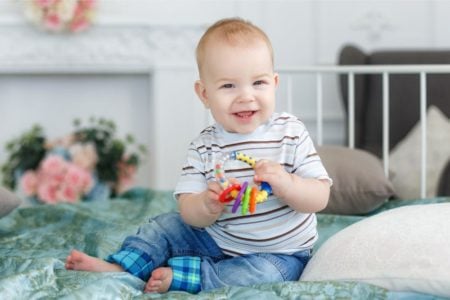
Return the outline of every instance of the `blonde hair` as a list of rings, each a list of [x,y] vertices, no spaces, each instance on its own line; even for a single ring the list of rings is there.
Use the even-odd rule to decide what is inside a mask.
[[[207,45],[212,40],[216,40],[223,41],[233,46],[247,44],[259,40],[265,42],[269,50],[272,62],[272,66],[274,61],[273,54],[273,49],[270,41],[267,35],[261,29],[250,22],[239,18],[226,18],[218,21],[209,27],[200,39],[196,49],[196,57],[199,73],[201,73],[202,61],[203,57],[204,57]]]

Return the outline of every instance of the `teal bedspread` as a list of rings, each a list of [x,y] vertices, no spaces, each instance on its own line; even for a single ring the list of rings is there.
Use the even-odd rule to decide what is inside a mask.
[[[94,273],[64,270],[64,261],[71,249],[75,248],[99,257],[104,257],[119,247],[125,236],[136,231],[138,226],[152,216],[176,209],[171,192],[136,189],[127,193],[120,198],[107,201],[76,204],[42,205],[20,208],[0,220],[0,299],[97,299],[247,299],[364,299],[437,299],[432,296],[395,292],[364,283],[352,282],[291,282],[267,284],[248,287],[229,287],[193,295],[181,292],[172,292],[165,294],[144,294],[142,290],[145,283],[126,273]],[[362,216],[336,216],[318,214],[320,240],[318,247],[329,237],[343,228],[365,217]],[[391,201],[379,210],[389,209],[396,206],[450,201],[445,198],[404,202],[400,201]]]

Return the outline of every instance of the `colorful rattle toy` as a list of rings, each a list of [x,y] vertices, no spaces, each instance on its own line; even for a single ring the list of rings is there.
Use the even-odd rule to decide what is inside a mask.
[[[224,189],[224,190],[219,197],[219,201],[226,203],[233,201],[235,201],[232,207],[232,213],[235,213],[241,204],[241,215],[246,215],[248,210],[252,215],[256,210],[256,204],[265,201],[272,192],[271,186],[266,182],[261,182],[259,190],[256,186],[250,187],[247,181],[242,184],[232,184],[225,178],[223,166],[226,161],[230,159],[238,160],[246,163],[254,168],[256,160],[249,156],[237,151],[232,152],[224,155],[220,161],[215,164],[215,176]]]

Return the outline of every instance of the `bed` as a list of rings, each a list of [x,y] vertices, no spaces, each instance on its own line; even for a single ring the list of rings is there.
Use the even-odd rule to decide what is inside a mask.
[[[390,146],[381,140],[381,152],[372,152],[355,148],[354,124],[349,120],[349,147],[321,145],[317,147],[326,167],[335,181],[329,206],[318,215],[319,240],[315,248],[313,257],[299,281],[258,285],[247,287],[227,287],[192,295],[182,292],[170,292],[166,294],[143,294],[144,282],[126,273],[93,273],[64,270],[64,261],[70,250],[76,248],[98,257],[104,257],[118,247],[125,236],[135,231],[138,226],[149,218],[158,214],[176,210],[171,191],[160,191],[135,188],[113,199],[72,204],[40,205],[19,207],[15,204],[1,204],[4,216],[0,218],[0,299],[53,299],[58,298],[83,299],[323,299],[444,299],[450,296],[450,225],[449,221],[450,197],[439,193],[429,197],[423,194],[426,188],[420,184],[422,196],[400,199],[389,177],[389,164],[381,160],[386,158],[386,148],[392,151],[395,145]],[[299,68],[301,72],[327,72],[332,69],[321,69]],[[15,197],[0,193],[0,202]],[[355,97],[350,100],[349,110],[353,110]],[[346,70],[337,68],[339,74]],[[441,66],[440,73],[447,66]]]
[[[64,259],[72,248],[82,249],[93,255],[103,257],[115,249],[127,234],[136,230],[137,226],[152,216],[175,209],[171,192],[135,189],[114,200],[78,204],[42,205],[18,209],[0,220],[0,264],[1,268],[0,285],[0,295],[2,299],[51,299],[58,298],[91,299],[97,298],[108,299],[154,298],[171,299],[175,298],[212,299],[255,299],[319,298],[392,299],[408,296],[418,299],[439,299],[439,297],[412,292],[391,291],[368,283],[354,281],[305,281],[269,284],[249,287],[229,287],[193,295],[180,292],[172,292],[161,295],[142,294],[144,282],[126,273],[95,273],[68,271],[64,269]],[[326,214],[320,214],[318,217],[320,237],[319,246],[328,238],[344,228],[367,217],[363,216],[346,216]],[[390,202],[379,209],[378,212],[404,205],[419,205],[450,202],[449,198],[436,198],[406,202],[402,201]]]

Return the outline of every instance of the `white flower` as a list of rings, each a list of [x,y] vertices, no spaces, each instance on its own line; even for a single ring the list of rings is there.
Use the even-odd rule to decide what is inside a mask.
[[[56,11],[62,22],[70,22],[73,18],[74,17],[76,8],[77,8],[78,0],[63,0],[65,1],[60,1],[56,6]]]
[[[44,14],[43,9],[34,4],[34,1],[28,0],[24,3],[28,4],[25,6],[25,10],[24,13],[26,18],[36,24],[40,23],[42,20]]]

